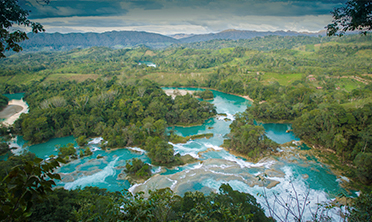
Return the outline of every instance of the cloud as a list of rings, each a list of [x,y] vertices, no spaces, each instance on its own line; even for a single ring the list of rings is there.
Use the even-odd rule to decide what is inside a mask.
[[[131,1],[131,7],[134,8],[141,8],[145,10],[158,10],[163,8],[164,6],[163,4],[157,1]]]
[[[43,4],[39,4],[36,0],[20,0],[20,6],[30,11],[30,19],[41,18],[63,17],[80,16],[100,16],[121,15],[127,13],[127,10],[122,8],[120,5],[120,1],[112,0],[99,0],[95,1],[85,0],[53,0],[47,5]]]
[[[335,7],[339,7],[343,1],[339,0],[321,0],[317,1],[301,0],[292,1],[284,0],[188,0],[103,0],[94,1],[86,0],[65,1],[59,0],[52,1],[49,6],[34,5],[30,0],[29,5],[37,10],[33,20],[42,23],[49,33],[59,29],[59,32],[101,32],[115,30],[130,30],[149,31],[163,34],[188,33],[198,34],[212,32],[217,32],[227,29],[255,30],[264,31],[289,30],[298,31],[320,31],[331,21],[330,11]]]

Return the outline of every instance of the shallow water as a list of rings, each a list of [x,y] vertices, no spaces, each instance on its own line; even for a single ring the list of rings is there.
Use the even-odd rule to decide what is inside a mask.
[[[21,100],[24,96],[25,93],[15,93],[13,94],[3,94],[3,96],[5,96],[10,100],[14,100],[12,99],[17,100]]]
[[[243,111],[252,104],[243,98],[219,92],[213,91],[215,98],[209,101],[215,105],[218,113],[225,113],[230,120],[225,121],[225,118],[209,118],[202,126],[184,127],[173,127],[176,133],[183,136],[208,133],[213,133],[214,137],[191,140],[184,144],[173,144],[175,152],[184,155],[188,154],[200,160],[195,163],[170,169],[157,167],[153,167],[153,172],[160,175],[151,178],[144,183],[131,186],[128,181],[119,179],[118,176],[122,171],[126,161],[137,157],[150,164],[150,160],[143,151],[137,148],[112,150],[108,152],[100,150],[99,146],[100,142],[99,138],[94,138],[89,145],[93,151],[93,155],[70,162],[57,170],[61,173],[62,180],[57,182],[57,186],[62,186],[69,190],[87,186],[96,186],[113,191],[120,191],[128,188],[131,192],[142,190],[170,187],[178,194],[198,190],[207,193],[217,190],[222,183],[229,183],[234,189],[254,195],[260,203],[264,204],[265,199],[255,194],[264,192],[262,185],[266,186],[272,182],[278,181],[279,184],[266,191],[269,196],[269,200],[273,202],[273,193],[278,193],[284,197],[288,195],[293,186],[297,192],[303,194],[310,191],[311,207],[315,208],[317,202],[325,201],[336,196],[340,193],[346,192],[339,184],[343,181],[331,173],[329,169],[312,158],[306,161],[293,157],[290,162],[279,158],[269,158],[257,163],[251,163],[242,158],[234,156],[220,147],[223,142],[225,135],[229,133],[229,126],[234,118],[233,115]],[[39,157],[44,158],[57,154],[56,145],[60,144],[64,145],[71,142],[76,145],[75,139],[71,136],[62,138],[53,139],[45,143],[21,148],[34,153]],[[269,138],[281,144],[299,139],[294,136],[292,132],[286,133],[286,130],[291,129],[291,124],[263,124]],[[15,143],[22,147],[26,142],[19,138]],[[267,175],[265,181],[258,181],[257,176],[263,176]],[[294,149],[307,149],[307,147],[298,147],[294,145]],[[183,88],[192,91],[198,89],[192,88]],[[310,218],[310,210],[306,215]]]

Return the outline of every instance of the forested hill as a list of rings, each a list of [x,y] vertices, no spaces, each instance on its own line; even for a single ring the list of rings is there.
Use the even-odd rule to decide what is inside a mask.
[[[149,47],[165,47],[178,42],[176,39],[155,33],[132,31],[112,31],[114,32],[96,33],[71,33],[67,34],[55,33],[40,33],[36,34],[32,33],[28,34],[29,39],[21,43],[22,48],[26,51],[61,51],[70,50],[76,48],[86,48],[96,46],[104,46],[112,48],[119,48],[130,47],[140,45],[145,45]]]
[[[236,40],[248,40],[268,36],[293,36],[314,37],[322,33],[304,33],[279,31],[273,32],[240,31],[237,30],[227,30],[219,33],[215,33],[199,35],[194,35],[190,37],[179,39],[177,39],[159,34],[153,33],[133,31],[117,31],[101,33],[71,33],[67,34],[55,33],[40,33],[36,34],[32,33],[28,34],[29,39],[21,43],[24,52],[53,51],[66,51],[77,48],[87,48],[95,46],[103,46],[115,49],[134,47],[140,45],[144,45],[151,48],[165,48],[172,45],[177,45],[201,42],[202,45],[204,41],[217,40],[223,40],[227,41]],[[238,43],[233,46],[240,46]],[[13,54],[13,52],[8,52],[8,54]],[[245,47],[247,45],[240,45]]]
[[[218,39],[232,40],[247,39],[251,39],[256,37],[260,37],[272,35],[277,36],[317,36],[321,35],[324,36],[324,33],[318,32],[320,33],[303,33],[290,31],[286,31],[264,32],[252,31],[242,30],[227,30],[217,33],[204,34],[200,35],[195,35],[188,37],[180,39],[179,40],[183,43],[187,43],[200,42]]]

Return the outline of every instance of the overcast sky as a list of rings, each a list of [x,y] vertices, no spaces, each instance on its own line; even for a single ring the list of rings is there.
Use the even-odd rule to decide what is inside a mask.
[[[38,3],[34,0],[19,0],[22,7],[31,11],[29,18],[43,25],[47,32],[58,32],[62,33],[79,32],[103,32],[117,30],[146,31],[168,35],[180,33],[189,33],[199,34],[219,32],[228,29],[267,31],[287,30],[316,32],[322,30],[332,19],[330,12],[335,8],[343,5],[344,0],[298,0],[294,1],[276,0],[130,0],[53,0],[47,5]]]

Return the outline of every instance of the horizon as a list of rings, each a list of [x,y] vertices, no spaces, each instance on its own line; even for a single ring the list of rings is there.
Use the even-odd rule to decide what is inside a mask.
[[[331,11],[335,8],[342,6],[345,0],[297,0],[293,1],[283,0],[267,0],[263,1],[249,0],[186,0],[112,0],[108,1],[102,0],[93,1],[79,0],[53,0],[47,5],[37,3],[37,0],[19,0],[21,7],[30,11],[29,17],[32,21],[42,23],[47,33],[85,33],[89,32],[100,33],[115,31],[142,31],[169,36],[182,34],[193,35],[216,33],[231,29],[246,31],[268,32],[285,31],[316,33],[325,29],[326,25],[332,21]]]
[[[182,33],[168,34],[164,34],[153,32],[146,31],[130,30],[115,30],[100,32],[69,32],[65,33],[57,32],[44,32],[44,34],[63,34],[61,35],[70,34],[89,34],[87,33],[101,34],[113,32],[143,32],[153,34],[157,34],[165,36],[171,37],[179,35],[188,35],[186,36],[202,35],[215,34],[227,32],[235,32],[233,31],[240,32],[250,32],[265,33],[270,32],[274,33],[279,32],[290,32],[308,34],[315,34],[319,33],[319,34],[327,32],[325,31],[327,30],[313,31],[309,31],[299,32],[291,30],[283,30],[267,31],[247,30],[246,30],[227,29],[217,32],[213,32],[200,34],[192,33]],[[30,34],[34,34],[36,33],[28,32],[28,36]],[[37,33],[36,35],[40,34],[41,33]]]

